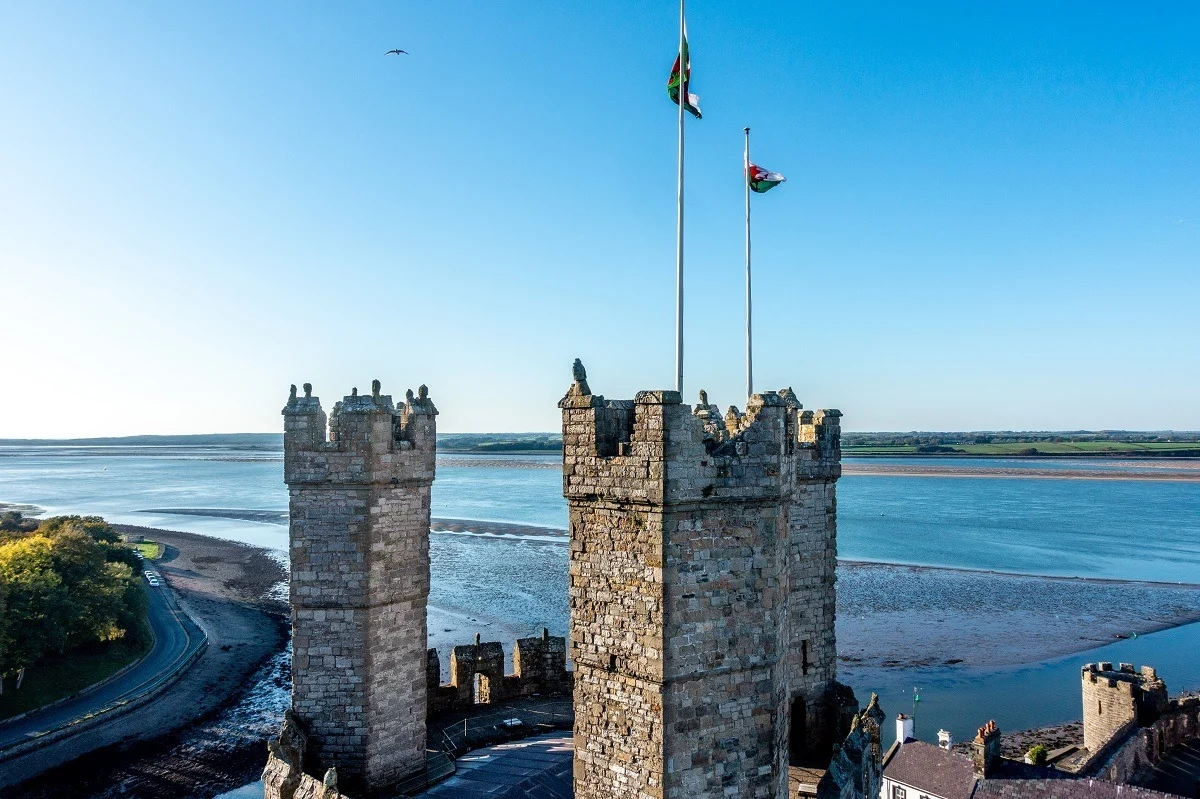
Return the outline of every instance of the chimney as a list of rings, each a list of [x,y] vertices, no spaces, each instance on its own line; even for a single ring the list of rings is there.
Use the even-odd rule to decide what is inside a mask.
[[[938,745],[942,748],[948,750],[952,749],[953,743],[952,736],[950,732],[941,728],[938,732]]]
[[[1001,734],[994,720],[990,720],[983,726],[978,728],[976,736],[972,742],[972,758],[976,777],[986,777],[991,770],[994,761],[999,754]]]
[[[909,740],[914,740],[914,720],[902,713],[896,718],[896,742],[902,744]]]

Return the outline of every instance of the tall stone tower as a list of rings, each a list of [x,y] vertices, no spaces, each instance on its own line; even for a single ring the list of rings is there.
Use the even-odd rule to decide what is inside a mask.
[[[574,383],[563,400],[564,488],[570,515],[571,657],[575,665],[575,796],[579,799],[714,799],[727,796],[785,798],[788,763],[827,763],[839,732],[845,733],[857,707],[849,690],[835,684],[834,585],[836,521],[835,483],[840,473],[839,411],[804,411],[789,390],[754,395],[744,416],[732,408],[724,418],[703,393],[695,411],[683,405],[677,391],[640,392],[633,401],[608,401],[590,391],[582,365],[576,362]]]
[[[359,793],[384,787],[424,765],[426,704],[426,609],[430,582],[429,559],[430,493],[435,471],[436,411],[424,388],[397,407],[375,380],[369,397],[355,391],[334,406],[326,439],[326,416],[308,383],[301,398],[294,387],[285,409],[284,471],[290,494],[291,605],[293,629],[292,710],[309,735],[305,769],[317,775],[336,765],[343,786]]]

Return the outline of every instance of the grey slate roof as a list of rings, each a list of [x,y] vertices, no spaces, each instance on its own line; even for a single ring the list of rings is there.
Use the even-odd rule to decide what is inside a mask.
[[[975,786],[974,767],[970,758],[926,742],[909,740],[895,750],[884,766],[884,777],[942,799],[970,799]]]
[[[1144,788],[1093,779],[1017,780],[1005,779],[1001,780],[985,779],[979,781],[975,794],[975,799],[1179,799],[1178,796]]]

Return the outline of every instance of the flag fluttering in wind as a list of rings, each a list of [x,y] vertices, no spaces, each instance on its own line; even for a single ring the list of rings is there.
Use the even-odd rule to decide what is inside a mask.
[[[678,104],[680,100],[681,62],[686,65],[683,80],[683,92],[686,96],[685,110],[694,115],[697,119],[701,118],[701,112],[699,106],[700,99],[697,95],[690,92],[690,55],[686,37],[686,29],[685,27],[682,48],[682,53],[676,58],[668,80],[667,91],[670,98],[674,103]]]
[[[749,163],[746,171],[748,184],[751,190],[757,193],[764,193],[781,183],[787,180],[782,174],[769,171],[762,168],[752,163]]]

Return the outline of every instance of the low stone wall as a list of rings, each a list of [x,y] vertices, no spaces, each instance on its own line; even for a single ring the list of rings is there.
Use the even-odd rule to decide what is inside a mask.
[[[514,674],[505,674],[505,654],[500,642],[482,642],[477,635],[474,645],[460,645],[452,648],[450,658],[450,683],[440,684],[440,659],[436,649],[429,649],[427,655],[428,710],[430,715],[451,711],[468,710],[477,706],[525,696],[570,694],[573,687],[572,673],[566,670],[566,638],[550,636],[544,628],[542,636],[517,639],[514,650]]]
[[[1200,697],[1194,696],[1170,701],[1165,711],[1151,724],[1131,730],[1122,741],[1109,751],[1101,751],[1097,760],[1086,769],[1089,774],[1114,782],[1138,784],[1163,757],[1168,750],[1180,744],[1200,738]]]

